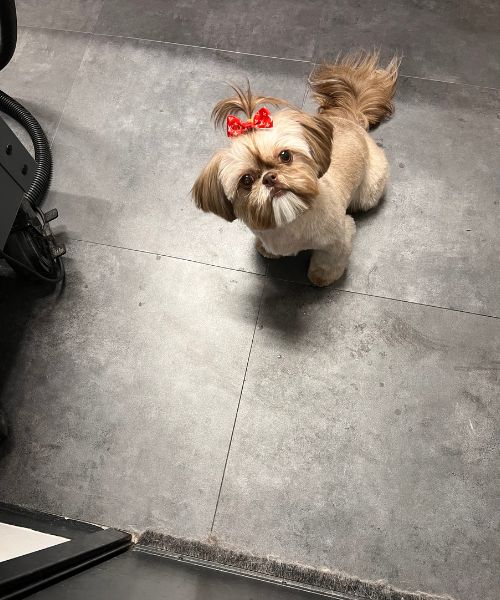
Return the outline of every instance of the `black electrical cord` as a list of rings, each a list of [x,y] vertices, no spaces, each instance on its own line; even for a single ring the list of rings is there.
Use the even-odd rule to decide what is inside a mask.
[[[2,250],[0,250],[0,256],[8,261],[13,263],[20,267],[25,271],[27,271],[41,280],[53,283],[57,283],[65,279],[65,271],[64,264],[61,258],[57,257],[54,261],[57,267],[57,275],[54,277],[49,277],[27,265],[25,261],[22,261],[9,255]],[[36,206],[32,207],[39,216],[41,222],[45,225],[45,216],[42,210]],[[35,234],[42,238],[43,236],[35,228]],[[34,239],[31,235],[30,240]]]
[[[58,257],[55,261],[58,267],[59,274],[53,278],[47,277],[43,275],[34,269],[28,266],[24,263],[6,254],[0,249],[0,257],[6,259],[6,260],[15,264],[20,267],[24,270],[35,276],[40,280],[52,283],[57,283],[64,280],[65,276],[65,272],[64,265],[63,261]]]

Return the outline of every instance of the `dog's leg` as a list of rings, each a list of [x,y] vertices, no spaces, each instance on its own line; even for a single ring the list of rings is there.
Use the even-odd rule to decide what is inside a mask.
[[[341,277],[346,269],[352,246],[352,239],[355,232],[355,224],[353,218],[346,214],[344,224],[344,235],[332,245],[324,249],[317,249],[313,251],[308,272],[308,278],[315,286],[322,287],[329,286]]]
[[[342,276],[347,265],[348,259],[348,254],[344,254],[340,256],[336,252],[328,250],[314,250],[312,255],[308,272],[308,278],[313,285],[320,287],[326,287],[332,284]]]
[[[367,139],[369,154],[368,162],[364,178],[351,202],[349,207],[352,212],[369,210],[378,204],[383,195],[388,177],[389,171],[389,166],[384,153],[374,142],[371,138]]]
[[[258,253],[262,256],[269,259],[275,259],[282,258],[278,255],[275,255],[271,253],[268,252],[265,248],[260,238],[256,237],[255,238],[255,247]]]

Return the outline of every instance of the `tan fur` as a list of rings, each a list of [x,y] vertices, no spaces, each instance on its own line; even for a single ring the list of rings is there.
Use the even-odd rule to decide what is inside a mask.
[[[318,178],[322,177],[327,170],[330,164],[333,136],[333,127],[329,119],[319,116],[313,116],[298,110],[295,114],[296,120],[304,127],[304,135],[311,151],[312,156],[318,165]]]
[[[218,153],[212,158],[196,181],[191,191],[196,205],[205,212],[211,212],[231,222],[236,219],[232,205],[229,201],[225,193],[219,177],[219,167],[222,154]]]
[[[390,115],[393,109],[392,102],[397,75],[397,59],[392,60],[387,70],[378,68],[378,54],[364,54],[345,58],[337,65],[323,66],[313,78],[311,84],[320,103],[319,116],[312,116],[296,109],[286,108],[273,114],[273,128],[255,130],[232,139],[229,147],[218,152],[198,178],[193,188],[193,195],[197,206],[229,220],[240,218],[255,233],[257,251],[270,258],[294,254],[307,249],[313,250],[308,276],[312,283],[319,286],[330,285],[344,273],[351,250],[355,227],[353,219],[345,211],[367,210],[376,205],[383,194],[388,175],[388,164],[383,152],[364,130]],[[253,96],[249,88],[243,96],[219,102],[214,111],[214,120],[221,125],[225,116],[237,108],[247,114],[252,113],[264,96]],[[288,150],[294,160],[285,164],[279,157],[283,150]],[[243,175],[251,175],[252,185],[243,185]]]
[[[314,97],[319,104],[319,112],[352,120],[366,129],[376,125],[392,114],[394,109],[392,100],[395,92],[399,63],[399,59],[395,56],[385,69],[379,66],[379,52],[361,52],[344,57],[334,65],[324,64],[318,67],[310,78],[310,83]]]
[[[272,198],[263,182],[264,175],[270,171],[276,174],[283,188],[295,194],[300,198],[303,209],[298,209],[299,213],[309,207],[318,190],[318,173],[325,164],[326,159],[323,153],[318,160],[322,161],[321,167],[313,156],[305,138],[304,130],[300,117],[304,114],[299,111],[287,108],[276,114],[273,129],[259,130],[234,138],[233,143],[221,156],[219,171],[219,176],[225,191],[232,204],[235,215],[253,230],[265,230],[277,227]],[[255,183],[250,191],[237,185],[243,174],[250,174],[255,177]],[[281,164],[278,158],[279,151],[284,149],[292,150],[294,157],[292,163],[288,165]],[[323,140],[318,146],[327,144]]]

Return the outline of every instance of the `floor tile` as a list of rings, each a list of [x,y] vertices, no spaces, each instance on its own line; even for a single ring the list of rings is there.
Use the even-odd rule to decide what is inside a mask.
[[[228,93],[227,81],[242,82],[248,77],[256,91],[262,90],[269,94],[280,94],[300,106],[304,93],[309,64],[245,56],[230,53],[193,49],[174,45],[117,38],[98,37],[92,40],[67,105],[54,146],[55,175],[48,204],[58,206],[69,237],[167,254],[217,265],[263,273],[266,265],[253,249],[252,234],[238,222],[232,224],[196,209],[190,198],[190,189],[202,168],[216,149],[227,144],[227,137],[214,131],[209,119],[211,110],[216,101]]]
[[[254,552],[315,565],[327,565],[364,578],[385,579],[404,588],[455,594],[458,599],[480,598],[494,600],[500,585],[499,570],[498,492],[500,369],[500,320],[332,290],[323,290],[271,280],[266,286],[214,529],[217,539]]]
[[[407,75],[493,87],[500,87],[500,3],[489,0],[472,0],[467,2],[441,1],[374,0],[368,3],[357,0],[337,0],[326,3],[316,52],[317,60],[327,59],[354,48],[380,48],[386,58],[396,52],[404,57],[402,71]]]
[[[17,46],[14,56],[8,66],[1,72],[0,83],[1,89],[22,104],[35,116],[42,126],[50,141],[53,137],[67,98],[88,43],[88,35],[26,28],[19,28]],[[28,149],[32,148],[30,139],[23,129],[12,120],[7,118],[8,122]]]
[[[0,500],[74,518],[131,530],[155,527],[180,535],[206,537],[211,524],[254,327],[262,286],[262,277],[147,254],[73,242],[66,259],[67,283],[62,293],[47,293],[39,284],[23,285],[4,268],[0,289],[1,329],[0,402],[11,424],[11,439],[1,447],[0,474]]]
[[[323,3],[319,0],[310,0],[305,3],[298,0],[291,0],[285,3],[278,0],[258,0],[250,5],[242,0],[235,0],[231,3],[214,0],[184,0],[166,3],[161,0],[143,0],[139,11],[135,0],[106,0],[95,30],[101,33],[188,44],[277,57],[308,60],[313,57],[315,35],[318,31]]]
[[[374,132],[373,136],[386,151],[391,167],[391,176],[385,200],[373,213],[356,216],[357,232],[347,274],[337,285],[342,288],[372,294],[491,315],[500,316],[500,274],[490,266],[498,263],[500,256],[500,207],[499,198],[500,182],[498,138],[500,133],[500,92],[401,77],[396,100],[396,115]],[[270,263],[270,273],[278,277],[306,281],[307,255]],[[312,102],[306,101],[307,110],[315,110]]]
[[[32,27],[38,27],[78,31],[91,32],[93,29],[103,5],[103,0],[45,0],[41,3],[40,0],[16,0],[17,15],[19,24]]]

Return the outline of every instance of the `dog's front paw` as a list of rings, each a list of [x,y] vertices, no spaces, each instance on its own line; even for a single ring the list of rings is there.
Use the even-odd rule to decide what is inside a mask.
[[[255,238],[255,247],[258,253],[265,258],[271,259],[275,259],[282,258],[278,255],[275,255],[268,252],[265,248],[262,242],[259,238]]]
[[[344,269],[340,270],[341,269],[325,269],[321,267],[317,266],[311,266],[308,271],[308,278],[311,283],[315,286],[320,287],[326,287],[332,284],[336,281],[343,275]]]

